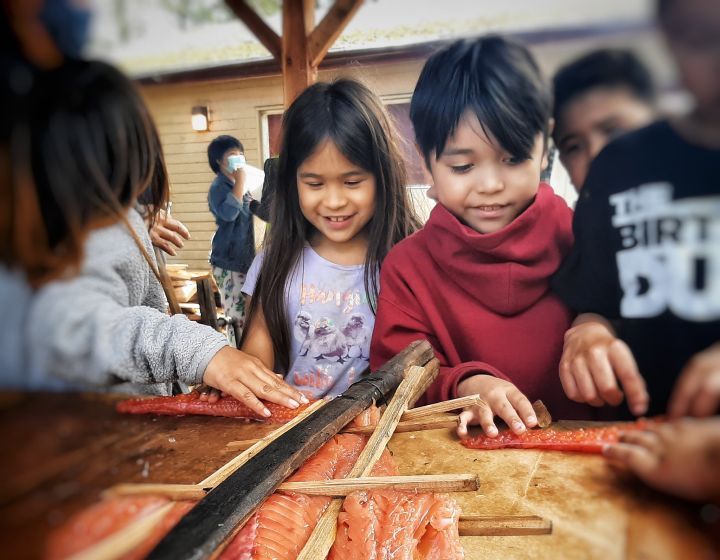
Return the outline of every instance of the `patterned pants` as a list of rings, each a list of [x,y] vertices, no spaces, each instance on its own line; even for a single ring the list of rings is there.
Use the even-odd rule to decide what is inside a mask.
[[[225,314],[228,319],[235,319],[239,336],[241,334],[244,326],[245,310],[245,302],[244,295],[240,292],[243,286],[246,278],[246,274],[228,270],[213,266],[212,272],[219,289]],[[227,334],[231,346],[236,347],[239,341],[235,341],[235,333],[233,328],[228,327]]]

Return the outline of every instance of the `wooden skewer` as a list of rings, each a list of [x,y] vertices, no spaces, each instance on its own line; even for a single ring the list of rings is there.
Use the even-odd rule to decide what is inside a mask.
[[[471,395],[428,405],[411,409],[404,413],[401,419],[401,423],[412,420],[416,420],[424,417],[431,416],[480,404],[482,400],[479,395]]]
[[[354,491],[362,490],[385,489],[425,492],[456,492],[477,490],[480,484],[478,476],[469,474],[442,474],[436,475],[392,476],[382,477],[366,477],[317,481],[287,482],[281,484],[278,490],[289,491],[311,495],[338,496],[345,496]],[[198,500],[204,497],[211,488],[190,484],[120,484],[109,489],[106,495],[111,497],[133,495],[157,495],[167,497],[175,501],[190,500]]]
[[[398,423],[394,433],[398,433],[457,427],[458,423],[458,415],[445,415],[436,417],[425,417],[411,421]],[[247,449],[259,441],[254,438],[249,440],[242,440],[227,442],[227,447],[232,450],[240,450]],[[375,431],[375,426],[364,426],[360,427],[349,427],[341,431],[344,433],[352,433],[369,434]]]
[[[392,435],[403,413],[414,404],[433,380],[437,377],[439,370],[439,363],[436,358],[423,367],[414,366],[409,368],[404,379],[400,384],[371,437],[348,475],[349,478],[369,476],[374,465],[380,457]],[[342,504],[342,500],[335,498],[331,502],[319,521],[305,546],[298,556],[298,560],[313,560],[326,557],[335,540],[336,533],[337,517]]]
[[[114,560],[121,557],[130,552],[141,543],[152,531],[172,507],[174,503],[170,503],[163,506],[156,511],[133,522],[77,555],[72,560]],[[324,405],[328,401],[320,400],[309,406],[301,413],[290,421],[261,439],[254,445],[221,467],[197,485],[172,485],[179,487],[184,486],[195,487],[201,490],[205,487],[213,487],[221,482],[275,439],[299,423],[306,417]],[[190,499],[191,490],[179,490],[180,493],[187,492],[182,499]],[[115,489],[111,488],[107,492],[113,494]],[[165,486],[161,484],[156,486]]]
[[[419,431],[446,428],[455,428],[458,424],[458,416],[446,415],[435,417],[426,417],[411,421],[398,423],[393,433],[398,433]],[[370,434],[374,432],[375,426],[364,426],[362,427],[353,427],[347,428],[342,432],[349,433],[353,433]]]
[[[552,534],[552,521],[535,515],[519,516],[489,516],[461,515],[459,522],[459,536],[511,536]]]
[[[328,402],[327,400],[320,400],[313,403],[297,416],[276,430],[264,437],[260,439],[251,447],[221,467],[198,484],[200,487],[213,487],[226,480],[229,476],[277,438],[291,429],[311,414]]]

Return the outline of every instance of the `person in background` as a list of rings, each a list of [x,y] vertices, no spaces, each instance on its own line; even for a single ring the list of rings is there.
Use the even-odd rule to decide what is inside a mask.
[[[564,335],[574,315],[549,289],[550,278],[570,250],[572,210],[539,178],[545,167],[551,123],[552,95],[533,57],[524,46],[495,35],[471,41],[457,41],[430,57],[423,68],[411,101],[410,114],[438,202],[422,230],[401,242],[388,254],[381,273],[381,288],[371,348],[371,368],[376,368],[415,339],[428,339],[440,363],[440,374],[423,399],[430,403],[478,393],[486,403],[461,412],[458,435],[466,437],[468,424],[479,424],[490,437],[499,434],[493,418],[499,415],[516,434],[538,425],[530,400],[542,399],[556,417],[589,418],[590,408],[576,405],[564,396],[557,374]]]
[[[346,390],[367,368],[378,288],[378,274],[389,248],[419,227],[407,196],[405,172],[393,124],[381,102],[367,87],[353,80],[343,79],[328,83],[316,83],[301,93],[284,114],[282,141],[272,215],[265,251],[254,260],[243,289],[249,300],[249,320],[241,348],[284,377],[288,384],[314,397],[335,396]]]
[[[608,142],[626,132],[649,124],[656,116],[655,92],[651,73],[631,51],[615,49],[601,49],[586,54],[559,69],[553,78],[554,94],[554,121],[553,139],[560,155],[560,159],[577,191],[582,188],[591,163]]]
[[[621,445],[607,447],[606,456],[622,463],[656,487],[687,498],[718,500],[718,412],[720,408],[720,123],[720,6],[716,0],[661,0],[657,3],[660,26],[684,86],[695,102],[690,113],[653,124],[612,141],[594,160],[580,196],[574,219],[576,244],[554,281],[555,291],[580,314],[567,334],[559,373],[566,395],[576,401],[618,407],[626,399],[629,412],[618,408],[616,416],[668,414],[670,425],[632,436],[626,435]],[[687,415],[701,418],[693,421],[678,420]]]
[[[255,256],[254,229],[251,209],[252,195],[245,189],[246,177],[244,169],[244,149],[240,141],[230,135],[220,135],[209,144],[207,151],[209,166],[216,176],[209,188],[208,197],[209,208],[216,220],[217,230],[213,238],[210,259],[213,275],[219,288],[225,313],[227,317],[235,322],[236,329],[228,328],[228,337],[234,347],[240,342],[235,340],[235,330],[241,334],[244,325],[245,311],[245,301],[241,291],[248,270]]]

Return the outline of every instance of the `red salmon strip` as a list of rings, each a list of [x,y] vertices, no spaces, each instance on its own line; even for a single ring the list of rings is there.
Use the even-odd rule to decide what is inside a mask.
[[[198,415],[228,417],[265,421],[269,423],[285,423],[292,419],[310,405],[301,405],[295,409],[290,409],[283,406],[268,402],[262,402],[271,411],[271,416],[266,418],[260,415],[233,397],[221,397],[214,403],[201,400],[197,392],[172,396],[132,399],[119,402],[116,406],[116,410],[121,413],[132,414],[180,415]]]
[[[572,430],[566,430],[554,428],[528,430],[522,434],[518,435],[509,430],[504,431],[494,438],[483,435],[472,438],[461,440],[463,446],[474,449],[537,449],[589,453],[601,453],[605,445],[618,442],[621,434],[628,431],[644,430],[659,421],[651,419],[642,419],[632,423],[621,423],[608,426],[592,428],[580,428]]]

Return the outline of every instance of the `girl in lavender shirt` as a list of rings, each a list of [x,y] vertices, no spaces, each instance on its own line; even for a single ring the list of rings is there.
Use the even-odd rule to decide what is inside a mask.
[[[277,195],[274,200],[272,225],[264,252],[254,260],[242,291],[248,296],[248,321],[241,349],[261,360],[265,366],[284,376],[286,382],[312,397],[340,394],[367,369],[380,266],[391,247],[419,227],[410,207],[405,188],[405,172],[392,124],[380,101],[362,84],[344,78],[331,83],[317,83],[303,92],[284,115]]]

